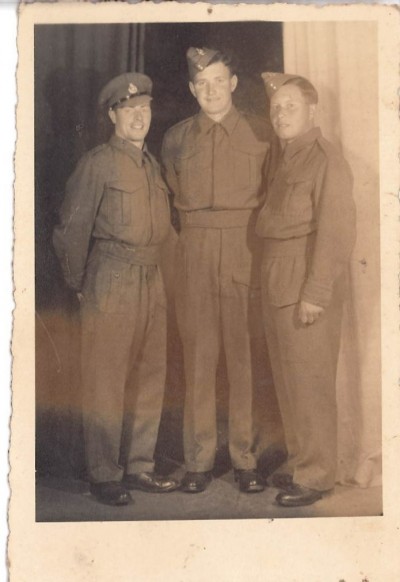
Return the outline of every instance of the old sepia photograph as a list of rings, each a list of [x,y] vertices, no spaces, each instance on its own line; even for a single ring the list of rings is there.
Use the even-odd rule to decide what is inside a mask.
[[[340,527],[338,518],[383,520],[383,358],[382,213],[382,74],[382,22],[377,18],[346,18],[345,11],[314,16],[305,11],[289,12],[214,6],[160,6],[124,6],[119,19],[110,6],[65,6],[65,11],[25,15],[25,38],[20,40],[25,74],[19,77],[19,167],[26,163],[27,179],[19,183],[16,257],[27,268],[15,291],[30,290],[24,330],[26,359],[13,390],[18,408],[21,380],[28,395],[25,434],[29,463],[25,466],[31,526],[61,533],[72,526],[79,536],[109,525],[116,534],[154,527],[263,527],[268,521],[277,528]],[[336,577],[267,575],[265,580],[340,580]],[[66,576],[65,580],[109,580],[102,569],[99,574]],[[115,576],[115,580],[170,580],[160,577]],[[22,223],[27,225],[24,242],[18,240]],[[24,106],[27,91],[32,104],[29,113]],[[181,580],[206,580],[198,574]]]

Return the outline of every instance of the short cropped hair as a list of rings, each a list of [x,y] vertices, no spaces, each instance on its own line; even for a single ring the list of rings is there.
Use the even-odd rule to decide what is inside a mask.
[[[225,53],[221,51],[218,51],[211,60],[208,64],[207,66],[209,66],[213,64],[221,62],[222,63],[228,68],[232,76],[236,74],[236,67],[233,56],[231,54]]]
[[[287,81],[282,85],[293,85],[297,86],[300,90],[307,103],[312,104],[318,104],[318,93],[316,89],[311,82],[306,79],[302,77],[295,77]]]

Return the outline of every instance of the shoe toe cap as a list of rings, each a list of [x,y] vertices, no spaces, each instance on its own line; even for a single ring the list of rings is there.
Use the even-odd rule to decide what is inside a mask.
[[[310,505],[314,503],[322,498],[322,492],[297,485],[293,483],[292,489],[284,492],[279,493],[276,498],[277,503],[282,506],[287,507],[297,507],[301,506]]]

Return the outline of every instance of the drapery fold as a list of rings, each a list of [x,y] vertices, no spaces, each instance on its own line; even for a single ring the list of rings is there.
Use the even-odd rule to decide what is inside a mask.
[[[317,120],[325,137],[341,148],[352,169],[354,177],[354,194],[357,210],[357,240],[350,265],[348,298],[345,303],[337,381],[337,394],[339,418],[338,452],[338,479],[340,483],[365,487],[381,485],[381,424],[380,311],[379,192],[378,63],[377,27],[375,22],[291,22],[284,24],[284,67],[286,73],[297,73],[308,78],[318,89],[320,100]]]

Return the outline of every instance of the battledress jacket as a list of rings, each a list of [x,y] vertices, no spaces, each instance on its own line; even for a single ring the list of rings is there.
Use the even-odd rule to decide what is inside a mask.
[[[196,115],[180,122],[168,130],[165,136],[162,149],[162,159],[165,171],[165,178],[174,195],[174,205],[181,212],[189,212],[201,210],[234,210],[255,209],[260,206],[261,170],[269,144],[270,129],[265,120],[256,116],[242,113],[233,106],[220,123],[216,123],[202,111]]]
[[[112,241],[140,249],[152,247],[157,248],[166,238],[170,228],[170,217],[167,187],[161,177],[158,164],[144,147],[143,151],[115,134],[108,143],[93,149],[83,156],[67,183],[65,198],[60,213],[60,223],[54,230],[53,241],[56,252],[61,264],[66,282],[73,290],[80,291],[82,288],[88,256],[93,239]]]
[[[265,169],[266,202],[260,212],[256,227],[257,234],[265,239],[262,273],[263,285],[269,303],[278,306],[290,305],[302,300],[325,308],[330,304],[335,282],[349,259],[355,240],[355,206],[352,196],[352,177],[350,168],[343,156],[333,145],[323,138],[319,128],[314,128],[282,148],[278,137],[274,140],[266,160]],[[281,252],[289,244],[291,252]],[[286,241],[283,246],[279,241]]]

